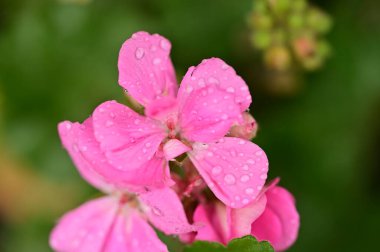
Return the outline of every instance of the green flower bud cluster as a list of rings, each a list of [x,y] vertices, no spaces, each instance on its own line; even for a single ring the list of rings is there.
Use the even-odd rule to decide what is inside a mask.
[[[324,36],[331,28],[332,23],[331,19],[326,13],[315,7],[308,4],[307,0],[254,0],[253,9],[249,15],[248,22],[250,28],[252,32],[251,37],[252,45],[258,50],[263,52],[265,64],[270,68],[281,71],[289,69],[292,65],[296,64],[307,70],[314,70],[322,66],[323,63],[330,53],[330,47]]]

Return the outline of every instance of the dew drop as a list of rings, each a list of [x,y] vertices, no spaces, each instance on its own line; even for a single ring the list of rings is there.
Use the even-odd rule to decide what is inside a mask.
[[[249,171],[249,166],[245,164],[246,165],[243,165],[242,169],[247,171],[248,169]]]
[[[79,152],[79,149],[77,144],[73,144],[73,148],[75,152]]]
[[[240,177],[240,181],[244,183],[248,181],[249,181],[250,177],[247,175],[243,175]]]
[[[158,208],[156,207],[152,207],[152,210],[153,214],[157,215],[158,216],[162,216],[163,215],[162,211]]]
[[[114,122],[110,120],[107,120],[106,123],[106,127],[110,127],[114,125]]]
[[[135,52],[135,55],[136,59],[140,60],[141,59],[144,57],[145,52],[143,48],[137,48]]]
[[[230,93],[234,93],[235,91],[236,90],[232,87],[230,87],[225,90]]]
[[[191,93],[193,91],[193,87],[189,86],[186,87],[186,92],[189,93]]]
[[[245,205],[249,203],[249,200],[247,199],[243,199],[242,202],[243,205]]]
[[[224,120],[228,119],[228,115],[227,114],[223,114],[221,118]]]
[[[226,176],[225,174],[224,180],[226,184],[231,185],[235,184],[236,180],[235,176],[231,174],[227,174]]]
[[[260,179],[265,180],[267,178],[267,174],[262,174],[260,177]]]
[[[163,39],[160,41],[160,46],[163,50],[167,50],[166,51],[170,49],[170,43],[167,41]]]
[[[160,58],[156,58],[153,60],[153,64],[156,65],[160,64],[161,63],[161,59]]]
[[[255,164],[255,161],[253,159],[249,159],[248,158],[247,163],[251,164]]]
[[[245,189],[245,193],[249,195],[250,195],[254,193],[254,189],[249,187]]]
[[[212,174],[217,175],[221,173],[222,169],[220,166],[215,166],[212,170]]]
[[[200,79],[198,82],[199,87],[205,87],[205,83],[204,79]]]

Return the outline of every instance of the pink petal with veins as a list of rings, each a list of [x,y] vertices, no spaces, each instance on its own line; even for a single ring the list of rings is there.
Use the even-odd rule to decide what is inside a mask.
[[[125,208],[127,209],[122,209],[118,215],[111,233],[110,233],[108,242],[103,251],[106,252],[122,252],[126,251],[131,252],[168,252],[166,245],[160,240],[154,230],[140,214],[136,209],[130,208]]]
[[[285,189],[276,185],[275,187],[269,188],[265,194],[267,198],[267,207],[263,213],[252,225],[252,235],[256,237],[260,240],[267,240],[272,244],[276,251],[281,251],[285,250],[293,244],[297,238],[300,222],[299,215],[295,206],[295,201],[292,195]]]
[[[175,97],[177,88],[177,83],[173,66],[169,56],[171,48],[170,42],[165,38],[157,34],[150,35],[148,32],[137,32],[123,44],[119,54],[118,66],[119,72],[119,84],[128,91],[133,98],[145,106],[147,105],[156,99],[167,96]]]
[[[176,139],[172,139],[165,143],[163,150],[164,151],[166,160],[171,160],[192,149],[180,141]]]
[[[109,234],[112,230],[114,220],[116,216],[118,208],[118,203],[116,199],[109,197],[104,197],[102,198],[90,201],[75,209],[65,214],[59,221],[57,225],[53,230],[50,237],[50,245],[55,251],[64,252],[86,252],[103,251],[104,246],[108,242]]]
[[[179,124],[182,136],[191,141],[206,142],[215,141],[226,135],[233,124],[241,119],[241,114],[238,107],[235,103],[232,95],[216,87],[206,87],[192,91],[190,86],[189,92],[190,92],[185,101],[179,101],[181,104],[179,108]]]
[[[191,160],[209,187],[220,200],[227,205],[233,208],[240,208],[245,206],[256,199],[266,181],[268,169],[268,161],[264,152],[257,145],[242,139],[230,137],[225,137],[214,143],[206,144],[197,143],[193,145],[193,150],[188,154]]]
[[[172,189],[168,188],[158,190],[154,190],[150,192],[144,193],[139,195],[139,199],[144,205],[145,213],[150,221],[154,226],[162,231],[167,234],[178,234],[191,232],[196,231],[199,227],[189,224],[186,216],[181,202],[176,193]]]
[[[136,192],[140,192],[150,188],[159,188],[173,184],[169,177],[169,170],[168,163],[163,159],[163,155],[156,153],[152,158],[141,165],[138,169],[130,170],[121,170],[110,163],[103,151],[101,150],[99,142],[95,138],[93,131],[92,118],[88,118],[83,124],[65,122],[60,124],[60,134],[65,147],[68,151],[81,174],[85,179],[95,186],[102,190],[110,192],[114,188]],[[70,125],[68,132],[62,130],[63,127],[67,127]]]
[[[155,120],[139,115],[126,106],[113,101],[107,101],[97,107],[93,114],[93,124],[95,136],[107,158],[112,165],[121,170],[133,170],[137,169],[152,158],[158,150],[158,148],[166,134],[162,124]]]
[[[197,90],[206,87],[217,87],[231,95],[233,100],[239,107],[241,113],[250,107],[252,100],[248,87],[242,78],[236,74],[233,68],[228,65],[222,60],[218,58],[210,58],[202,61],[198,66],[189,68],[189,69],[182,81],[178,94],[178,98],[183,101],[188,99],[189,94],[188,90]]]

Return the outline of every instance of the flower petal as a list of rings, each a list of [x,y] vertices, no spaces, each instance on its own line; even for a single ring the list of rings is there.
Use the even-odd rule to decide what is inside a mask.
[[[153,229],[140,215],[135,209],[129,208],[125,208],[119,213],[114,225],[114,227],[110,233],[109,238],[107,244],[102,251],[107,252],[121,252],[125,251],[132,252],[167,252],[168,250],[166,246],[157,236],[157,235]]]
[[[257,145],[242,139],[230,137],[225,137],[214,143],[208,144],[197,143],[193,145],[193,151],[189,152],[189,157],[209,187],[220,200],[227,205],[233,208],[240,208],[246,206],[256,198],[265,183],[267,177],[268,167],[268,161],[264,152]]]
[[[165,143],[165,144],[163,148],[165,155],[166,160],[171,160],[192,149],[180,141],[176,139],[172,139]]]
[[[107,192],[112,191],[114,186],[106,182],[106,179],[97,172],[88,160],[85,159],[82,153],[89,151],[95,153],[99,153],[98,157],[101,155],[98,146],[91,146],[91,150],[87,145],[79,145],[78,137],[80,139],[82,135],[91,136],[92,134],[92,129],[84,126],[91,122],[85,122],[82,127],[79,123],[74,123],[67,121],[63,122],[59,123],[58,128],[59,135],[61,139],[63,145],[68,152],[74,162],[76,167],[83,178],[89,183],[100,190]],[[93,141],[94,139],[93,135],[92,137]]]
[[[157,34],[150,35],[148,32],[137,32],[123,44],[119,54],[118,66],[119,72],[119,84],[128,91],[133,98],[145,106],[152,101],[161,97],[170,96],[174,97],[177,89],[177,84],[174,69],[171,60],[169,56],[171,48],[170,42],[165,38]]]
[[[143,208],[151,223],[156,227],[162,231],[167,234],[178,234],[191,232],[197,230],[197,227],[189,224],[181,202],[176,193],[172,189],[168,188],[164,188],[157,190],[153,190],[149,192],[141,194],[139,196],[140,201],[144,204]]]
[[[226,207],[220,203],[213,203],[215,204],[201,205],[203,204],[198,205],[194,213],[193,219],[194,221],[204,225],[203,227],[198,230],[195,239],[200,240],[216,242],[224,243],[224,244],[228,243],[229,229],[227,225]]]
[[[267,206],[264,212],[252,225],[252,235],[256,237],[260,240],[267,240],[272,244],[276,251],[281,251],[285,250],[293,244],[297,238],[300,222],[299,215],[295,206],[295,202],[293,196],[285,189],[276,185],[275,187],[271,188],[266,192],[267,202]]]
[[[183,78],[178,94],[179,100],[186,100],[189,98],[189,94],[188,90],[197,90],[206,87],[214,87],[216,86],[230,94],[233,98],[234,102],[239,106],[241,113],[250,107],[252,100],[248,87],[242,78],[236,74],[233,68],[228,65],[222,60],[218,58],[211,58],[202,61],[197,67],[191,67]]]
[[[67,213],[62,217],[57,225],[53,230],[50,237],[50,245],[55,251],[76,252],[84,252],[103,251],[102,249],[107,240],[107,235],[111,228],[118,208],[118,203],[115,198],[107,197],[102,198],[90,201],[75,209]]]
[[[256,219],[260,217],[264,211],[266,206],[267,200],[265,195],[262,195],[250,204],[245,207],[237,209],[227,207],[227,210],[229,217],[228,219],[230,223],[229,224],[231,231],[229,239],[232,239],[240,237],[251,234],[251,225]]]
[[[159,122],[145,117],[138,114],[126,106],[114,101],[107,101],[97,107],[93,114],[93,118],[94,132],[95,136],[106,155],[108,160],[116,167],[121,170],[133,170],[138,168],[153,157],[165,136],[164,130]]]
[[[109,162],[103,151],[101,150],[99,142],[95,138],[93,131],[92,118],[88,118],[83,124],[65,122],[60,124],[60,134],[66,148],[84,178],[98,188],[108,192],[115,188],[136,192],[140,192],[150,188],[162,187],[172,183],[169,178],[169,170],[168,163],[163,159],[163,155],[159,156],[156,154],[149,160],[142,164],[138,169],[130,170],[120,170]],[[69,128],[64,131],[63,128]]]
[[[193,91],[189,88],[190,93],[187,99],[183,101],[179,109],[179,123],[182,136],[191,141],[208,142],[217,140],[226,135],[233,124],[242,118],[238,105],[235,104],[233,96],[222,90],[217,87],[207,87]]]

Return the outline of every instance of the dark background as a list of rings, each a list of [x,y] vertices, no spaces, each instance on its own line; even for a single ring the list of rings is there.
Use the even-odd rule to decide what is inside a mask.
[[[256,142],[266,151],[270,161],[270,178],[280,176],[282,185],[288,188],[295,195],[302,222],[298,240],[289,251],[373,251],[377,249],[380,223],[380,69],[380,2],[375,0],[361,0],[311,1],[332,16],[335,23],[327,38],[333,47],[332,54],[321,69],[312,73],[305,73],[301,79],[302,88],[296,93],[283,97],[264,91],[263,85],[271,85],[259,81],[261,62],[248,42],[247,16],[251,9],[252,0],[227,1],[209,0],[176,1],[166,0],[139,0],[134,1],[110,0],[49,0],[0,0],[0,252],[48,251],[48,235],[57,218],[85,200],[99,194],[80,178],[58,139],[56,125],[61,120],[82,121],[103,101],[111,99],[123,100],[122,91],[117,82],[117,57],[120,46],[134,31],[143,30],[164,35],[173,42],[172,57],[180,80],[189,66],[198,64],[202,59],[214,56],[223,58],[246,80],[252,90],[253,102],[251,110],[261,126]]]

